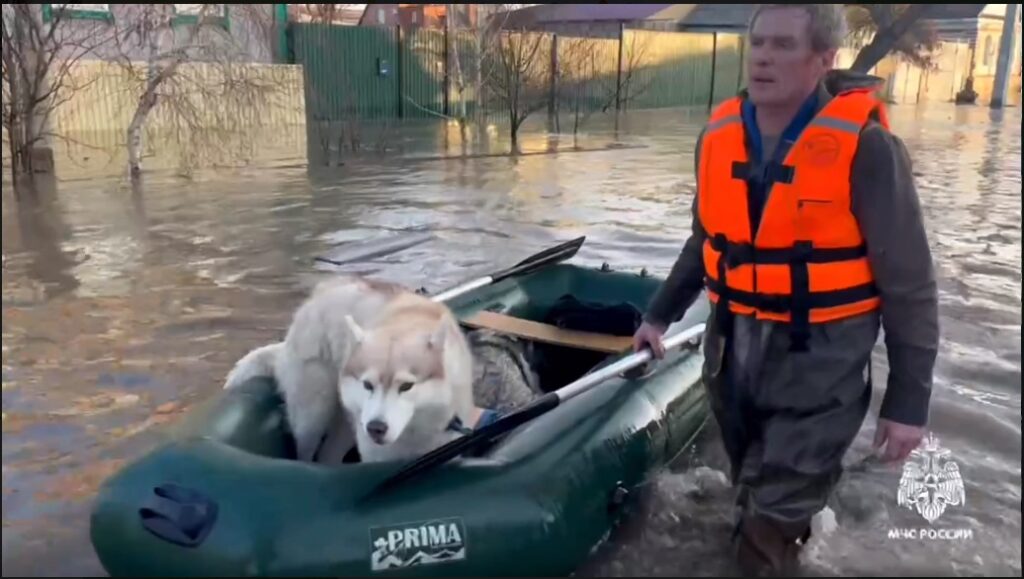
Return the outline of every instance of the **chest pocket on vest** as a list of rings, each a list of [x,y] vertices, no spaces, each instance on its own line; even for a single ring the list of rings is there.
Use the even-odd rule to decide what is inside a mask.
[[[834,223],[837,207],[835,202],[829,199],[801,198],[797,200],[797,227],[798,235],[806,232],[815,231],[821,231],[829,226],[830,223]]]

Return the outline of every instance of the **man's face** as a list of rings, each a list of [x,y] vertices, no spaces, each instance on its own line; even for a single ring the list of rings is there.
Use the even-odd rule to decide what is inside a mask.
[[[835,49],[824,53],[815,53],[812,47],[809,31],[809,15],[802,9],[796,7],[768,9],[759,14],[750,33],[750,54],[748,69],[748,91],[750,100],[756,105],[784,105],[802,102],[825,73],[831,68],[835,55]]]

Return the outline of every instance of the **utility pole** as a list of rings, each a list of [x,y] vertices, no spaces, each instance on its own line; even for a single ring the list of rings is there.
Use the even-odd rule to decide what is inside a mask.
[[[1010,70],[1014,61],[1016,44],[1016,26],[1020,5],[1015,3],[1008,3],[1006,6],[996,73],[990,107],[995,108],[1002,108],[1006,100]]]

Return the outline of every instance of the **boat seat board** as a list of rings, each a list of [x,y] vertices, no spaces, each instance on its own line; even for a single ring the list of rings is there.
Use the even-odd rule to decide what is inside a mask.
[[[460,320],[462,324],[472,327],[492,330],[550,344],[616,354],[624,352],[632,347],[632,337],[564,329],[556,326],[489,311],[480,311]]]

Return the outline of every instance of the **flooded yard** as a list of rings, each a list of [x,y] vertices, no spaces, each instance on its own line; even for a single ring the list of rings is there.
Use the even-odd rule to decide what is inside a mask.
[[[431,240],[397,252],[351,263],[344,268],[435,290],[521,259],[555,242],[586,234],[577,262],[666,275],[689,232],[695,140],[704,117],[683,111],[632,112],[618,132],[596,123],[582,142],[595,150],[455,160],[352,160],[340,168],[291,167],[200,172],[191,179],[154,175],[137,191],[116,178],[67,181],[39,203],[15,203],[5,180],[3,211],[3,575],[102,575],[88,541],[88,511],[100,482],[158,440],[159,433],[220,388],[227,370],[248,349],[279,339],[310,284],[332,268],[314,263],[313,256],[331,256],[341,243],[416,231],[432,234]],[[892,108],[894,130],[908,143],[939,274],[942,341],[936,372],[930,428],[961,468],[967,504],[948,509],[942,523],[973,532],[962,540],[890,539],[888,530],[928,524],[896,503],[900,469],[854,464],[835,497],[838,530],[814,543],[808,554],[812,572],[827,575],[1000,575],[1021,574],[1021,111],[935,105]],[[713,480],[724,464],[714,432],[707,432],[679,472],[658,476],[643,516],[621,530],[581,573],[587,575],[713,575],[732,572],[726,560],[731,496]],[[874,429],[873,412],[850,453],[851,464],[867,454]],[[522,137],[528,151],[551,148],[552,138],[534,132]],[[886,361],[880,339],[875,367],[883,377]],[[875,410],[886,381],[876,378]]]

